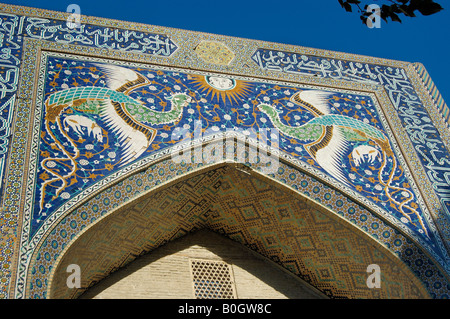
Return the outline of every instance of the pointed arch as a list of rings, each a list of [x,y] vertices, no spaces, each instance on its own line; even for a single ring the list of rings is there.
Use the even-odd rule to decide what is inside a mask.
[[[82,230],[62,251],[48,277],[47,298],[75,298],[95,283],[140,256],[151,251],[164,244],[198,229],[207,228],[238,242],[267,258],[271,259],[332,298],[428,298],[429,294],[424,285],[399,257],[366,233],[325,206],[278,182],[253,170],[244,171],[234,164],[222,163],[191,172],[158,188],[149,191],[114,209]],[[382,287],[378,289],[368,289],[365,280],[368,276],[367,267],[372,264],[378,264],[382,272]],[[66,269],[69,264],[79,264],[82,273],[80,289],[69,289],[66,284],[67,274]]]

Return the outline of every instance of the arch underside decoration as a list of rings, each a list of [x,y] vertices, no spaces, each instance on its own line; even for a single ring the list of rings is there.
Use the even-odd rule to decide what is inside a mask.
[[[425,165],[413,134],[405,133],[405,107],[419,108],[418,101],[430,101],[413,67],[408,63],[296,48],[296,53],[282,53],[276,45],[245,40],[192,33],[186,31],[156,28],[127,33],[129,25],[102,19],[85,23],[75,38],[64,26],[63,17],[53,19],[44,11],[37,13],[51,20],[29,20],[25,15],[7,15],[2,25],[13,28],[8,43],[21,42],[16,55],[22,55],[20,84],[16,93],[3,96],[16,108],[11,124],[13,135],[9,157],[0,157],[0,175],[7,158],[2,204],[8,226],[2,240],[4,269],[10,269],[1,286],[3,297],[20,298],[72,298],[120,267],[170,241],[200,229],[209,229],[230,238],[271,259],[332,298],[448,298],[450,269],[448,215],[438,185],[444,179],[429,171],[433,165]],[[440,153],[446,160],[448,137],[435,110],[424,102],[431,119],[426,124],[436,126],[435,140],[442,137]],[[65,283],[68,264],[78,264],[82,270],[82,289],[68,289]],[[366,284],[367,268],[372,263],[381,267],[382,289],[369,289]],[[106,30],[105,26],[115,29],[115,38],[99,46],[98,30]],[[121,38],[126,33],[128,37],[145,38],[138,50]],[[62,41],[53,30],[72,35],[72,41]],[[320,63],[321,74],[307,75],[303,68],[312,70]],[[339,65],[340,70],[331,72],[330,65]]]
[[[329,296],[335,298],[427,298],[429,294],[422,283],[404,263],[385,248],[349,223],[327,211],[324,207],[309,200],[279,183],[269,180],[256,171],[244,170],[238,164],[217,164],[197,172],[193,172],[153,191],[148,192],[116,209],[87,229],[71,244],[63,249],[50,275],[47,291],[49,298],[70,298],[79,296],[84,290],[113,271],[122,267],[139,256],[175,239],[197,230],[206,228],[228,237],[273,260]],[[366,267],[371,264],[378,264],[382,270],[383,289],[368,289],[366,282]],[[69,264],[78,264],[82,270],[82,289],[69,289],[66,284],[67,274],[66,269]],[[52,244],[49,238],[40,251],[41,259]],[[56,235],[65,230],[62,225],[53,231]],[[67,219],[63,225],[75,221]],[[36,286],[32,291],[39,291]]]

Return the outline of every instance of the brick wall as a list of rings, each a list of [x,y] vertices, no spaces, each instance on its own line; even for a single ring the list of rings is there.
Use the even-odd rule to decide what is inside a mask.
[[[184,298],[189,299],[194,297],[194,290],[190,264],[191,259],[202,259],[214,261],[222,261],[230,264],[236,297],[241,299],[262,298],[276,299],[281,298],[323,298],[320,294],[303,282],[283,269],[278,265],[257,255],[242,245],[212,232],[204,230],[183,237],[167,244],[144,256],[139,258],[127,266],[116,272],[93,287],[82,296],[82,298]]]

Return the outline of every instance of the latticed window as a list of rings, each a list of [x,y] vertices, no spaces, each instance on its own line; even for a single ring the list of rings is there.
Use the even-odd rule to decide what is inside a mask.
[[[190,259],[195,298],[200,299],[235,299],[236,297],[234,283],[234,279],[232,273],[231,265],[221,261],[217,261],[198,259]]]

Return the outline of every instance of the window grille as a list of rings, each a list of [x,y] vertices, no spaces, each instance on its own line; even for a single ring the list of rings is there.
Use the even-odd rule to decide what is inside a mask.
[[[196,299],[235,299],[236,297],[234,283],[234,279],[232,273],[231,265],[221,261],[217,261],[197,259],[191,259],[190,261],[192,278],[193,280],[194,294]]]

